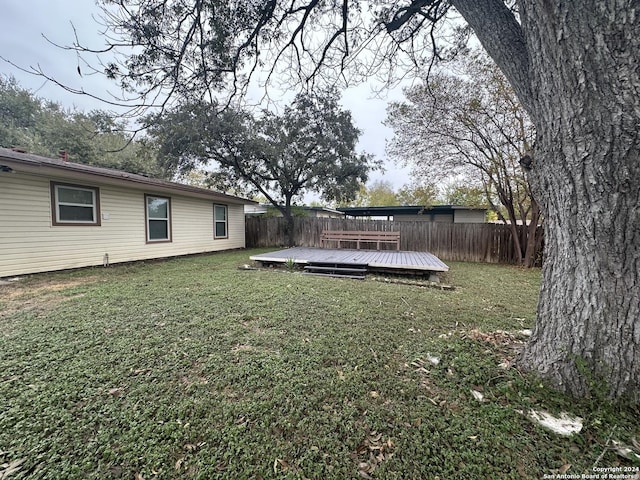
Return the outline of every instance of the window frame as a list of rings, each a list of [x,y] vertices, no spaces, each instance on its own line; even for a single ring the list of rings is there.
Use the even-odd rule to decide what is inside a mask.
[[[67,183],[54,181],[50,181],[51,206],[52,226],[101,226],[100,191],[99,187]],[[91,206],[93,210],[94,217],[93,221],[84,221],[60,220],[60,209],[59,195],[58,191],[59,187],[79,190],[90,191],[93,196],[93,202]],[[87,207],[89,205],[81,204],[76,204],[75,206]],[[74,205],[63,201],[61,205]]]
[[[220,204],[213,204],[213,236],[214,240],[229,239],[228,222],[228,218],[229,212],[228,205]],[[216,207],[221,207],[225,209],[225,216],[224,220],[218,220],[216,217]],[[225,236],[217,236],[217,223],[224,223],[225,227]]]
[[[168,243],[172,243],[172,235],[173,231],[172,224],[171,197],[153,194],[145,194],[144,197],[145,225],[145,238],[147,244]],[[149,217],[149,198],[158,199],[162,199],[167,201],[167,214],[168,218],[161,218]],[[168,238],[158,239],[150,239],[150,227],[149,222],[152,220],[158,220],[167,221],[167,228]]]

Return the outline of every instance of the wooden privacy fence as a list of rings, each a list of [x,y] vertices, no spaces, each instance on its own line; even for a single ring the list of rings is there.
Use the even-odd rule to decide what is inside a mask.
[[[498,224],[460,224],[417,221],[394,221],[297,217],[294,226],[294,246],[321,247],[322,230],[375,231],[393,231],[400,232],[400,249],[411,251],[429,251],[443,260],[517,264],[517,256],[514,249],[509,226]],[[285,222],[283,218],[247,217],[246,222],[246,247],[281,247],[286,246]],[[536,258],[542,258],[539,253]]]

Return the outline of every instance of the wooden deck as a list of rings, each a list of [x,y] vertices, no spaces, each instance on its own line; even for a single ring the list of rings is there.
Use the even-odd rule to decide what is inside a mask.
[[[287,249],[251,256],[251,260],[267,263],[284,263],[292,259],[296,264],[319,263],[350,265],[366,265],[369,269],[382,270],[434,272],[447,272],[450,268],[434,255],[428,252],[399,251],[395,250],[366,250],[295,247]]]

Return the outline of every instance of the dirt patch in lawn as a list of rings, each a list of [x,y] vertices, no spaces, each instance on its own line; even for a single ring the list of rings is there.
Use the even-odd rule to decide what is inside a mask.
[[[46,279],[30,280],[24,282],[19,280],[8,284],[0,285],[0,319],[8,317],[19,312],[43,312],[48,310],[60,302],[74,298],[80,297],[84,294],[72,295],[65,295],[61,293],[78,286],[95,283],[99,277],[91,276],[73,279],[55,279],[50,278]]]
[[[502,360],[499,365],[501,368],[506,369],[513,365],[517,356],[522,349],[531,333],[527,330],[523,330],[516,332],[510,332],[499,330],[492,332],[483,332],[477,329],[473,329],[465,336],[476,341],[485,343],[492,347],[492,351],[500,356]]]

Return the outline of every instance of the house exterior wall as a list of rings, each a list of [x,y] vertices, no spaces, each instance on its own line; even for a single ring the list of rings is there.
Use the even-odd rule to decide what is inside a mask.
[[[393,218],[394,221],[422,221],[442,223],[454,223],[454,218],[453,214],[439,213],[431,214],[433,213],[424,213],[426,214],[414,215],[394,215]]]
[[[308,216],[312,217],[321,218],[344,218],[344,215],[332,213],[331,212],[315,210],[312,210],[308,211]]]
[[[182,195],[154,192],[153,187],[133,189],[122,186],[105,185],[98,182],[84,182],[80,184],[99,188],[101,226],[52,225],[52,200],[50,190],[50,181],[78,184],[79,182],[60,177],[47,177],[18,172],[0,175],[0,277],[98,265],[102,265],[106,253],[110,263],[114,263],[240,248],[245,247],[245,233],[243,204],[227,204],[228,238],[213,240],[213,203],[225,205],[224,201],[194,198]],[[158,195],[171,198],[172,242],[147,243],[145,225],[145,194]]]
[[[486,223],[486,212],[483,210],[464,210],[460,209],[454,211],[454,223]]]
[[[393,221],[422,221],[442,223],[485,223],[485,210],[469,210],[459,209],[454,211],[451,213],[431,213],[427,212],[419,215],[393,215]]]

